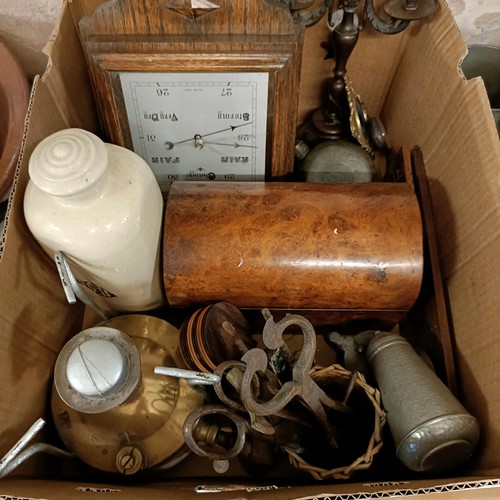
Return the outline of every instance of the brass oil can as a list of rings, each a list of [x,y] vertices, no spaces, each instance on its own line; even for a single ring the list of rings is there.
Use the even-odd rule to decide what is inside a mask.
[[[79,333],[64,346],[56,362],[52,399],[52,411],[56,427],[66,447],[88,465],[104,471],[130,475],[151,467],[176,463],[188,454],[182,431],[185,418],[203,403],[203,397],[182,379],[154,375],[154,367],[159,366],[185,367],[179,349],[179,331],[170,324],[160,319],[143,315],[128,315],[115,318]]]

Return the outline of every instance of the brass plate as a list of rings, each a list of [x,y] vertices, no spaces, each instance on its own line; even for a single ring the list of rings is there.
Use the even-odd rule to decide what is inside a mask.
[[[367,127],[368,116],[363,104],[359,95],[355,90],[350,79],[346,74],[344,77],[345,85],[350,111],[350,128],[352,136],[360,145],[364,149],[373,157],[374,155],[374,151],[369,138]]]

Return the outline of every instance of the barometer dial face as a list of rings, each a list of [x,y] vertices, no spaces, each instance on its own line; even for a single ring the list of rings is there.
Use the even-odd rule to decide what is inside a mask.
[[[265,72],[224,72],[160,73],[120,72],[119,75],[133,148],[151,167],[163,191],[168,191],[170,183],[175,180],[240,180],[257,181],[265,178],[269,74]]]

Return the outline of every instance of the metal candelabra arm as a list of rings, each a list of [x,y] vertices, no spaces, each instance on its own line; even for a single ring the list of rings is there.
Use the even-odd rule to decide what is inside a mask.
[[[372,26],[378,31],[384,34],[397,34],[403,31],[407,28],[411,21],[409,20],[403,20],[394,18],[389,16],[387,21],[382,20],[377,14],[374,7],[373,0],[365,0],[365,4],[364,11],[366,17]]]

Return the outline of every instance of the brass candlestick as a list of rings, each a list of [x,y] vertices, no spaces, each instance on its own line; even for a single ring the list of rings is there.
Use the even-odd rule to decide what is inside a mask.
[[[327,98],[324,106],[316,110],[302,132],[301,137],[310,147],[324,140],[338,139],[349,135],[349,108],[347,100],[346,88],[344,79],[348,60],[359,38],[358,23],[355,14],[361,0],[343,0],[342,4],[343,16],[342,20],[331,33],[329,43],[335,52],[335,65],[333,71],[333,77],[329,79],[327,86]]]
[[[384,34],[396,34],[407,28],[411,21],[418,20],[430,15],[438,8],[437,0],[390,0],[385,4],[383,17],[378,15],[373,4],[373,0],[357,0],[339,0],[339,7],[335,8],[336,0],[327,0],[323,3],[327,8],[329,25],[332,31],[327,45],[330,52],[334,53],[335,61],[333,75],[329,80],[327,86],[327,96],[323,105],[313,112],[312,116],[299,130],[298,139],[310,148],[325,140],[350,139],[359,142],[357,135],[352,126],[352,115],[360,112],[356,107],[350,106],[346,81],[347,66],[350,56],[356,45],[359,37],[360,25],[356,12],[361,10],[363,15],[376,30]],[[298,147],[298,151],[303,151],[297,155],[304,157],[303,150]],[[334,24],[334,19],[338,19],[342,15],[340,22]],[[370,143],[378,142],[373,138]],[[360,144],[366,149],[365,144]]]

